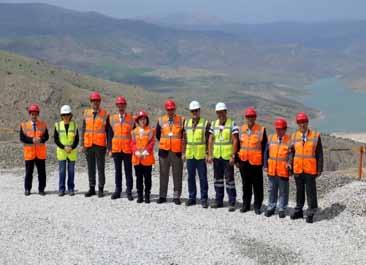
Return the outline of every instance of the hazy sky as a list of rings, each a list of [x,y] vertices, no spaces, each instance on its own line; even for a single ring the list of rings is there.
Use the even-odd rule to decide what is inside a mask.
[[[252,23],[276,21],[290,20],[303,21],[312,21],[342,19],[366,19],[366,0],[35,0],[25,0],[21,1],[15,0],[0,0],[0,2],[14,3],[19,2],[39,2],[52,4],[78,10],[87,11],[97,11],[112,16],[122,18],[131,18],[147,16],[165,16],[174,13],[188,13],[201,14],[219,17],[228,22],[248,22]]]

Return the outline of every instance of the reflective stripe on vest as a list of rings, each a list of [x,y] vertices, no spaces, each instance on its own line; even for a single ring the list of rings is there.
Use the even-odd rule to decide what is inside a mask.
[[[154,131],[152,128],[148,127],[143,128],[139,127],[136,127],[132,132],[132,139],[134,139],[136,143],[136,147],[138,151],[140,151],[141,154],[147,148],[151,140],[154,136]],[[152,151],[148,156],[143,157],[139,157],[134,154],[136,153],[133,153],[132,157],[132,161],[133,165],[137,165],[141,164],[145,166],[150,166],[154,164],[155,162],[154,155]]]
[[[220,129],[220,121],[216,120],[213,127],[214,131],[213,157],[218,159],[221,158],[225,160],[230,160],[231,157],[233,153],[232,131],[233,122],[231,119],[227,119],[223,128],[221,127]]]
[[[175,115],[173,119],[173,123],[169,125],[169,119],[168,115],[165,115],[159,119],[159,123],[161,127],[161,134],[159,148],[163,150],[171,151],[177,153],[182,152],[182,134],[183,128],[184,118],[178,115]]]
[[[59,139],[61,143],[65,146],[71,146],[73,143],[76,135],[77,127],[76,123],[74,121],[70,121],[67,135],[66,132],[64,121],[60,121],[60,122],[55,123],[55,128],[59,135]],[[77,159],[78,152],[76,148],[74,149],[69,153],[68,153],[63,149],[57,147],[56,154],[58,160],[65,160],[69,159],[71,161],[76,161]]]
[[[270,143],[269,141],[269,147],[268,170],[268,175],[273,176],[277,176],[287,178],[289,177],[289,172],[287,166],[289,157],[289,153],[291,144],[290,136],[287,135],[287,134],[282,137],[281,144],[279,141],[277,134],[269,136]]]
[[[302,133],[299,131],[295,132],[292,137],[292,143],[294,147],[295,151],[294,158],[294,174],[299,174],[303,173],[313,175],[318,175],[317,168],[316,153],[316,149],[318,141],[320,134],[317,132],[309,130],[307,134],[307,139],[304,144],[302,137]]]
[[[134,122],[132,114],[128,113],[126,113],[123,122],[121,123],[119,114],[115,114],[111,116],[110,120],[110,124],[113,130],[112,149],[112,153],[121,153],[121,152],[130,154],[132,152],[131,149],[131,133],[133,129]]]
[[[189,119],[186,123],[185,128],[187,140],[186,149],[186,158],[189,159],[194,159],[192,158],[199,160],[204,159],[206,155],[206,129],[208,122],[208,121],[202,118],[201,117],[199,121],[196,126],[197,127],[193,127],[193,119]]]
[[[239,156],[242,161],[248,161],[252,165],[262,165],[263,154],[262,153],[262,143],[264,131],[264,127],[263,127],[258,124],[254,124],[253,128],[249,129],[247,124],[242,126],[241,130],[240,143],[240,147]]]
[[[24,144],[23,147],[24,160],[31,160],[38,159],[45,160],[47,156],[47,149],[45,144],[43,143],[39,143],[41,144]],[[21,125],[24,135],[31,138],[38,137],[38,138],[42,138],[46,131],[47,127],[46,123],[40,120],[36,120],[36,130],[34,130],[32,121],[23,122]]]
[[[106,130],[105,132],[106,122],[108,117],[108,113],[103,109],[99,110],[94,119],[93,109],[88,109],[84,111],[85,126],[86,125],[84,133],[83,131],[84,137],[84,147],[91,147],[94,145],[103,146],[101,147],[106,147]]]

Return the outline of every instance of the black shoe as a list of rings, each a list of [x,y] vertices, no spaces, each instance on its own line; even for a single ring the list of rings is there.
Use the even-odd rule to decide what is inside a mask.
[[[25,190],[25,194],[24,192],[25,196],[30,196],[31,193],[30,190]]]
[[[127,193],[127,197],[129,201],[133,201],[134,197],[133,199],[132,193]]]
[[[70,190],[72,191],[69,191],[69,195],[72,196],[76,195],[75,194],[74,190]]]
[[[157,201],[158,204],[166,203],[167,201],[167,199],[162,197],[159,197],[159,199]]]
[[[230,204],[228,210],[230,212],[234,212],[236,209],[235,204]]]
[[[39,191],[39,195],[44,196],[46,195],[45,191]]]
[[[215,209],[224,207],[223,206],[223,202],[219,202],[215,201],[213,203],[212,201],[211,208]]]
[[[298,219],[302,219],[303,217],[303,211],[297,211],[296,213],[296,211],[291,215],[291,219],[293,220]]]
[[[104,197],[104,192],[103,188],[99,188],[98,193],[98,197],[100,198]]]
[[[306,218],[306,223],[313,223],[313,215],[308,215]]]
[[[250,207],[247,207],[243,205],[240,210],[241,213],[244,213],[249,211],[250,209]]]
[[[94,187],[90,187],[89,191],[85,193],[85,197],[90,197],[96,195],[95,188]]]
[[[145,194],[145,203],[149,204],[150,202],[150,194]]]
[[[201,204],[202,208],[203,208],[207,209],[208,207],[208,203],[205,199],[205,201],[202,201]]]
[[[137,203],[141,203],[145,200],[143,200],[143,196],[138,196],[137,201]]]
[[[181,204],[181,200],[178,198],[174,198],[173,201],[176,205],[180,205]]]
[[[113,200],[121,198],[121,192],[116,191],[111,195],[111,199]]]
[[[285,218],[286,216],[285,211],[279,211],[279,218]]]
[[[59,198],[60,197],[63,197],[65,194],[66,193],[62,191],[58,193]]]
[[[260,215],[261,214],[261,210],[259,208],[255,208],[257,209],[254,209],[256,215]]]
[[[275,209],[268,209],[270,210],[266,210],[265,215],[267,217],[272,217],[270,216],[274,215],[275,211]]]
[[[196,205],[196,200],[194,199],[188,199],[185,204],[187,206],[191,206]]]

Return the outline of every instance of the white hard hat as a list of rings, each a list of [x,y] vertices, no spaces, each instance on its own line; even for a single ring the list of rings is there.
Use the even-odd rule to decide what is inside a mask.
[[[61,107],[60,113],[61,115],[64,114],[71,114],[72,112],[71,107],[69,105],[65,105]]]
[[[200,103],[197,101],[192,101],[189,105],[189,110],[195,110],[200,109]]]
[[[219,102],[216,104],[215,111],[218,111],[227,110],[226,104],[222,102]]]

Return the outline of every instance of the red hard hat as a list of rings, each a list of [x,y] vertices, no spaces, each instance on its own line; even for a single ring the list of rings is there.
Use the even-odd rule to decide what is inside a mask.
[[[296,122],[299,123],[309,122],[309,118],[307,114],[304,112],[299,112],[296,116]]]
[[[127,99],[126,101],[125,97],[122,96],[118,96],[116,99],[115,104],[127,104]]]
[[[256,109],[253,107],[248,107],[245,111],[245,117],[255,117],[257,116]]]
[[[100,92],[92,92],[90,95],[90,100],[93,101],[101,101],[101,97],[99,93]]]
[[[278,129],[286,129],[287,127],[287,121],[285,119],[281,118],[277,118],[275,121],[275,128]]]
[[[143,117],[148,118],[148,116],[147,112],[146,112],[142,110],[140,111],[138,111],[135,116],[135,118],[136,122],[139,118]]]
[[[35,112],[39,113],[40,112],[40,108],[38,104],[30,104],[28,108],[28,113]]]
[[[175,110],[176,108],[176,104],[174,100],[170,99],[168,99],[165,103],[165,109],[168,110]]]

